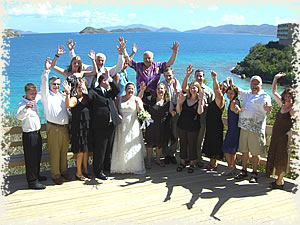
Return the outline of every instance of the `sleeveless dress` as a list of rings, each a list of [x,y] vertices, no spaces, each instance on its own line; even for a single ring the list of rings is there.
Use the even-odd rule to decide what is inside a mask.
[[[287,147],[288,141],[288,131],[292,128],[293,124],[293,121],[291,117],[290,112],[284,113],[280,113],[281,109],[277,112],[276,117],[276,119],[272,130],[272,134],[271,141],[269,149],[268,154],[266,169],[266,176],[268,177],[273,173],[273,169],[276,169],[276,173],[278,176],[281,172],[285,172],[287,170],[288,162],[288,151]]]
[[[84,152],[88,152],[90,139],[89,138],[89,123],[90,121],[89,108],[88,104],[83,104],[82,102],[78,101],[78,103],[75,107],[71,108],[72,117],[71,126],[71,151],[74,153]]]
[[[114,141],[112,153],[111,166],[111,173],[126,173],[143,174],[146,172],[144,162],[145,152],[146,152],[139,121],[138,122],[136,104],[134,101],[129,103],[125,102],[121,103],[121,99],[119,102],[119,110],[122,116],[122,122],[116,128],[115,136]]]
[[[224,108],[220,109],[214,100],[214,101],[209,104],[207,109],[206,124],[206,131],[205,138],[202,151],[205,155],[205,156],[210,158],[219,160],[223,158],[222,146],[223,142],[223,128],[224,128],[222,120],[222,115]]]
[[[156,146],[161,147],[167,144],[170,132],[169,122],[168,121],[169,117],[168,116],[170,104],[170,101],[166,102],[164,102],[162,106],[156,104],[156,99],[152,97],[151,97],[150,101],[148,98],[143,98],[144,104],[145,104],[145,108],[151,115],[151,117],[154,122],[149,125],[146,129],[145,136],[145,138],[147,145],[152,146]]]
[[[230,104],[229,103],[227,114],[227,120],[228,128],[226,134],[225,139],[223,143],[222,149],[223,153],[234,154],[237,152],[239,144],[240,129],[238,126],[239,114],[234,113],[230,108]]]

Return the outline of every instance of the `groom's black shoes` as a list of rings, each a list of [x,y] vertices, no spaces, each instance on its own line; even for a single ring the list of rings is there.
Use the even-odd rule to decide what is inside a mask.
[[[106,175],[102,172],[101,172],[95,176],[97,178],[103,180],[107,180],[108,179]]]

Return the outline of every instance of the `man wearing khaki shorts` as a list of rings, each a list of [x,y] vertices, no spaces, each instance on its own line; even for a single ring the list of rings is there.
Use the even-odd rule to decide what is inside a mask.
[[[265,147],[266,143],[265,136],[265,132],[267,112],[271,112],[272,110],[271,99],[269,95],[265,93],[262,89],[262,78],[256,75],[251,78],[250,82],[250,86],[251,90],[246,91],[239,88],[239,93],[242,99],[242,111],[240,114],[238,126],[241,128],[239,142],[239,151],[242,152],[242,166],[243,168],[240,172],[235,178],[240,179],[247,177],[247,166],[249,158],[249,152],[252,156],[252,162],[253,170],[250,177],[249,182],[252,183],[257,183],[257,169],[260,155],[265,154]]]

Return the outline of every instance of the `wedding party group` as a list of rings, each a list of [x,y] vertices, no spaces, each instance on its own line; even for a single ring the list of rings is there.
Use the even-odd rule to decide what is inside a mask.
[[[252,157],[252,171],[249,178],[249,183],[258,183],[257,171],[260,158],[266,151],[266,140],[265,133],[267,113],[272,111],[271,97],[262,90],[262,78],[256,74],[250,78],[250,90],[244,90],[235,85],[231,76],[219,83],[216,71],[211,70],[210,75],[213,82],[213,90],[206,85],[204,71],[188,64],[182,85],[176,78],[172,67],[179,51],[179,43],[175,41],[170,48],[173,53],[168,61],[155,62],[153,51],[144,51],[142,62],[132,59],[139,48],[133,43],[131,55],[126,52],[126,41],[119,37],[117,46],[118,58],[116,65],[109,67],[105,66],[106,56],[102,53],[89,52],[90,65],[84,64],[75,51],[76,42],[68,39],[67,44],[71,61],[67,69],[58,66],[58,60],[65,52],[64,46],[59,46],[52,62],[48,56],[45,62],[39,93],[35,84],[29,82],[25,86],[25,96],[21,99],[16,116],[22,123],[25,164],[28,187],[32,189],[43,189],[47,187],[40,182],[48,178],[40,175],[40,165],[42,152],[41,125],[37,101],[41,100],[47,126],[47,144],[50,160],[50,171],[53,182],[58,185],[64,184],[63,178],[68,181],[72,180],[67,164],[67,154],[70,144],[72,153],[76,154],[76,180],[84,181],[96,178],[107,181],[109,174],[144,174],[152,168],[152,163],[164,168],[167,164],[178,164],[176,170],[180,175],[184,172],[194,173],[196,167],[204,167],[209,171],[217,171],[217,160],[226,159],[228,166],[223,176],[233,176],[236,180],[248,179],[247,169],[250,153]],[[295,111],[294,106],[296,92],[291,88],[286,88],[281,95],[277,91],[277,80],[286,74],[280,71],[273,79],[272,94],[280,109],[276,114],[266,168],[266,174],[269,178],[274,173],[279,177],[269,185],[274,189],[284,189],[284,176],[288,166],[288,132],[293,126]],[[225,93],[229,101],[227,112],[227,130],[223,138],[224,127],[222,117],[225,107]],[[236,171],[236,151],[242,152],[242,170]],[[126,68],[132,68],[136,74],[136,81],[129,81]],[[89,152],[93,152],[92,161],[93,176],[88,171]],[[64,82],[57,76],[49,76],[51,69],[65,78]],[[202,155],[210,159],[209,163],[205,165]],[[179,163],[177,159],[177,150],[179,154]],[[63,91],[59,90],[63,85]],[[189,79],[193,75],[193,80]]]

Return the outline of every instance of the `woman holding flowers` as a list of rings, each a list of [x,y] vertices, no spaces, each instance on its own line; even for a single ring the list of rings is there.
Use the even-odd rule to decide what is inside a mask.
[[[143,110],[143,103],[140,98],[134,95],[136,89],[134,83],[128,82],[125,87],[126,94],[117,98],[116,102],[120,115],[122,119],[120,124],[116,127],[116,131],[114,141],[112,153],[111,166],[111,173],[125,173],[144,174],[145,172],[144,160],[145,152],[145,146],[143,140],[142,134],[137,116],[138,113]]]

